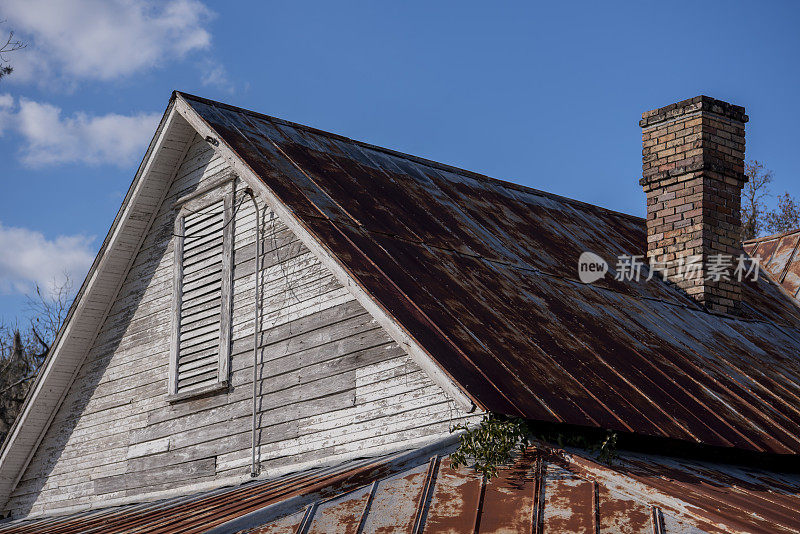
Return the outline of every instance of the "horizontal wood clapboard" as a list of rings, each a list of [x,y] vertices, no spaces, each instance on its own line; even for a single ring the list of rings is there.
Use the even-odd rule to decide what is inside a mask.
[[[86,506],[118,499],[140,500],[153,491],[191,492],[193,484],[210,484],[249,473],[251,457],[253,334],[256,216],[251,202],[233,193],[242,183],[221,184],[228,171],[227,162],[199,135],[186,156],[149,233],[76,382],[51,426],[59,432],[47,432],[7,507],[16,517],[38,512],[51,515],[64,507]],[[264,316],[260,334],[264,349],[258,370],[259,444],[260,459],[265,470],[307,468],[309,463],[340,461],[346,457],[379,454],[387,448],[408,448],[434,436],[447,436],[452,424],[479,420],[480,414],[465,415],[420,369],[279,218],[271,219],[268,208],[258,199],[265,220],[262,268]],[[165,397],[164,376],[170,355],[165,349],[168,344],[177,358],[177,320],[181,311],[173,285],[181,265],[173,251],[181,246],[180,222],[190,209],[198,211],[226,196],[236,220],[225,227],[232,246],[229,368],[219,375],[231,384],[230,393],[205,399],[196,398],[203,388]],[[152,449],[169,441],[166,453]],[[141,457],[143,448],[153,453]]]

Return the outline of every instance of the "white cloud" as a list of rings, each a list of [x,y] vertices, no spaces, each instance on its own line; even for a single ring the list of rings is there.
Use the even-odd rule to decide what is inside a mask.
[[[204,26],[212,17],[211,11],[198,0],[169,0],[163,3],[150,0],[3,0],[3,9],[9,28],[14,29],[19,37],[30,42],[28,48],[14,57],[14,76],[8,79],[23,82],[56,78],[67,80],[111,80],[131,75],[181,57],[192,51],[205,49],[210,46],[211,36]]]
[[[68,117],[62,117],[60,108],[50,104],[21,99],[19,103],[19,110],[13,114],[11,122],[21,135],[23,163],[34,168],[61,163],[113,164],[119,166],[127,166],[143,155],[146,146],[153,134],[160,118],[159,113],[129,115],[111,114],[92,116],[80,112]]]
[[[36,284],[47,291],[62,284],[66,272],[77,287],[94,259],[93,238],[82,235],[59,236],[49,241],[42,233],[25,228],[7,227],[0,223],[0,293],[29,293]]]
[[[223,64],[210,60],[206,60],[202,65],[203,72],[201,76],[201,81],[204,86],[215,86],[230,93],[234,93],[234,86],[229,77],[226,69]]]

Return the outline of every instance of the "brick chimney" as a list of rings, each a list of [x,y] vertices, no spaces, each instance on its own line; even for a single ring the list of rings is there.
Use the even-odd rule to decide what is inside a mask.
[[[747,179],[744,174],[745,124],[748,120],[744,108],[705,96],[700,96],[644,113],[640,122],[643,132],[643,176],[641,180],[647,199],[648,259],[655,261],[667,280],[674,283],[713,313],[737,314],[741,305],[741,285],[734,273],[741,251],[741,191]]]

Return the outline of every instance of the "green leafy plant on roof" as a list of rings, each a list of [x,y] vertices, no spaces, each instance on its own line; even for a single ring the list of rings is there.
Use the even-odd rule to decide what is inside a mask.
[[[479,424],[471,428],[465,424],[455,425],[450,432],[464,431],[460,438],[459,448],[450,457],[452,467],[456,469],[462,466],[466,466],[472,463],[474,469],[489,479],[497,476],[498,468],[510,460],[515,450],[522,450],[530,444],[530,437],[525,420],[493,414],[486,414]]]
[[[454,469],[469,465],[488,479],[497,476],[499,468],[509,463],[513,458],[515,450],[521,452],[535,442],[554,445],[559,448],[572,447],[584,449],[595,456],[598,461],[608,464],[612,463],[617,456],[617,433],[609,431],[599,435],[595,432],[565,431],[543,431],[525,419],[490,413],[485,415],[477,425],[471,426],[464,424],[455,425],[451,429],[451,433],[462,432],[457,450],[449,456]]]

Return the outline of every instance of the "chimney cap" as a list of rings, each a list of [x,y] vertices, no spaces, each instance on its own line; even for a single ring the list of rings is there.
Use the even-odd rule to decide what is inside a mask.
[[[712,113],[743,124],[748,122],[749,118],[745,113],[745,107],[735,105],[705,95],[701,95],[696,97],[648,111],[642,114],[642,118],[639,123],[640,127],[644,128],[669,120],[692,113],[703,111],[703,112]]]

